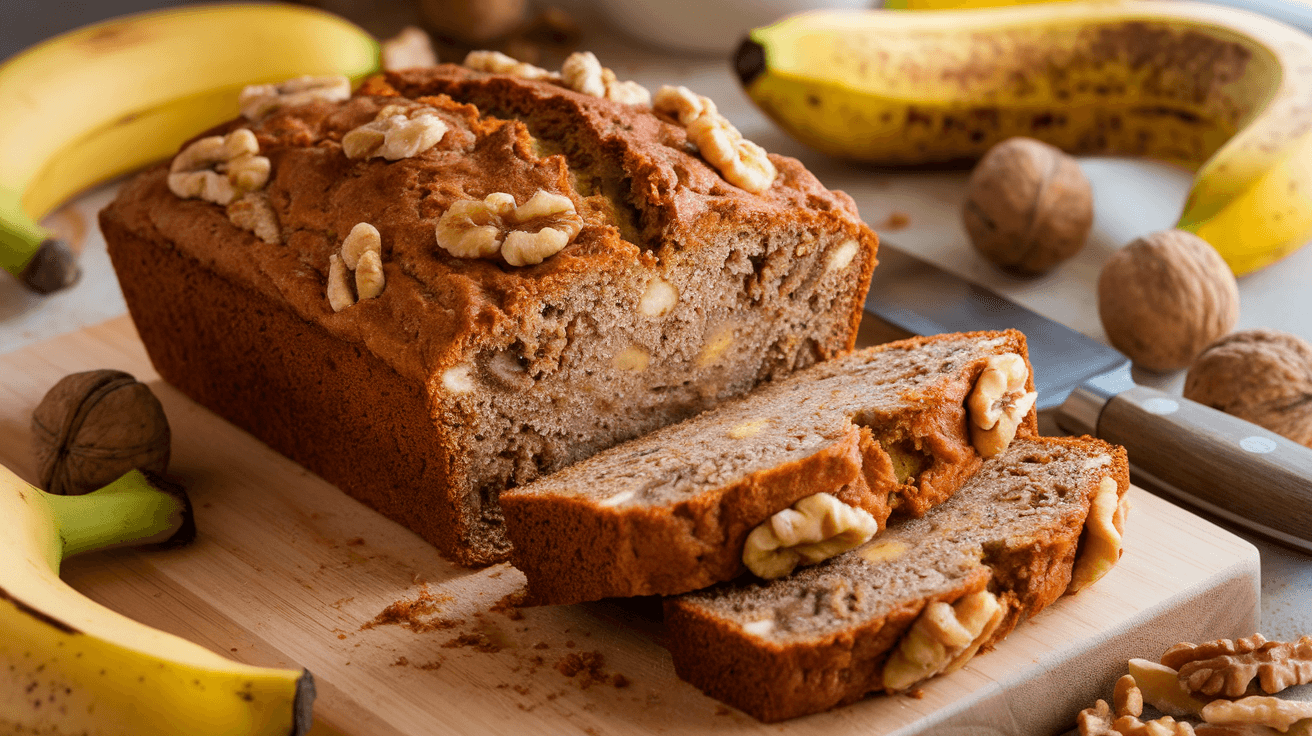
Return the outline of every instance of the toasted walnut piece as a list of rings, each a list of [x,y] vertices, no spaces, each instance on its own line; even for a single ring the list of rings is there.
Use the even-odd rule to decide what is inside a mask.
[[[650,104],[651,98],[650,94],[643,86],[631,81],[619,82],[612,70],[603,67],[593,52],[575,52],[566,58],[561,68],[561,77],[564,84],[575,91],[592,96],[601,97],[626,104]]]
[[[527,201],[515,209],[508,217],[514,228],[505,238],[501,250],[502,258],[512,266],[535,265],[563,249],[582,230],[582,219],[578,216],[572,200],[567,197],[539,190]]]
[[[341,258],[336,254],[331,254],[329,259],[330,264],[327,287],[327,296],[330,306],[334,312],[339,312],[354,304],[356,299],[347,276],[347,269]]]
[[[841,244],[831,252],[826,261],[826,272],[833,272],[841,270],[845,268],[852,263],[859,249],[859,244],[857,240],[853,239],[849,239]]]
[[[637,346],[631,346],[626,348],[614,357],[613,363],[616,369],[637,372],[645,371],[649,365],[650,357],[646,350]]]
[[[603,68],[596,56],[590,51],[572,53],[564,61],[561,68],[561,78],[565,85],[577,92],[596,97],[605,97],[606,89],[602,76]]]
[[[967,401],[971,421],[970,426],[972,443],[983,457],[993,457],[1008,447],[1020,425],[1036,401],[1038,393],[1026,390],[1028,370],[1022,356],[1012,353],[990,356]]]
[[[1179,675],[1180,681],[1191,691],[1211,696],[1234,698],[1253,692],[1252,681],[1258,679],[1262,690],[1268,694],[1277,693],[1291,686],[1312,683],[1312,636],[1306,636],[1295,642],[1267,642],[1260,634],[1231,643],[1227,639],[1192,649],[1198,657],[1181,662]],[[1178,645],[1167,652],[1172,661],[1181,661],[1187,652],[1186,645]]]
[[[953,664],[958,654],[968,650],[972,653],[991,633],[1004,609],[994,594],[985,590],[969,594],[952,604],[940,601],[928,604],[902,638],[884,666],[882,680],[884,688],[891,692],[904,690],[914,684],[937,674]]]
[[[653,99],[653,109],[675,117],[687,130],[688,139],[696,145],[704,158],[718,169],[727,181],[750,192],[759,193],[769,189],[778,173],[764,150],[759,146],[743,138],[740,132],[720,114],[712,101],[683,87],[663,86]]]
[[[442,384],[447,391],[453,394],[467,393],[474,389],[470,366],[460,365],[445,370],[442,375]]]
[[[1137,717],[1142,715],[1143,707],[1143,698],[1142,693],[1133,675],[1128,674],[1121,677],[1115,685],[1113,699],[1116,714],[1120,716],[1129,715]]]
[[[1196,726],[1195,731],[1196,736],[1312,736],[1312,718],[1295,722],[1287,731],[1279,731],[1267,726],[1256,724],[1230,724],[1224,725],[1203,723]]]
[[[1200,644],[1184,642],[1174,645],[1164,652],[1160,660],[1162,664],[1177,670],[1187,663],[1224,655],[1243,654],[1252,652],[1267,644],[1268,640],[1260,633],[1256,633],[1251,636],[1235,640],[1222,639]]]
[[[360,300],[376,298],[383,292],[385,285],[385,278],[382,268],[382,261],[378,252],[370,250],[365,252],[360,256],[355,273],[356,292]]]
[[[507,194],[494,193],[481,200],[461,200],[454,202],[440,218],[436,227],[437,244],[452,255],[461,258],[487,258],[499,253],[504,239],[505,219],[515,208],[514,198]]]
[[[1098,580],[1115,566],[1123,552],[1122,535],[1127,507],[1127,501],[1119,495],[1116,480],[1109,476],[1102,479],[1091,503],[1080,548],[1074,564],[1067,592],[1074,593]]]
[[[1095,707],[1081,711],[1077,719],[1080,736],[1194,736],[1193,727],[1188,723],[1175,721],[1173,717],[1167,716],[1145,722],[1134,715],[1126,714],[1115,718],[1108,703],[1100,699],[1096,702]]]
[[[264,242],[274,244],[283,242],[277,216],[265,194],[257,192],[247,194],[227,205],[226,212],[228,219],[238,227],[252,232]]]
[[[340,102],[349,98],[351,93],[350,82],[345,76],[302,76],[277,84],[254,85],[245,87],[239,97],[239,107],[246,118],[257,121],[282,108],[306,104],[316,101]]]
[[[771,579],[787,575],[800,564],[814,564],[856,547],[869,540],[878,530],[878,523],[868,511],[845,504],[829,493],[817,493],[797,501],[792,507],[778,512],[757,527],[748,535],[743,552],[743,563],[760,578]]]
[[[679,123],[685,127],[704,114],[718,115],[718,110],[710,99],[692,92],[687,87],[681,86],[675,87],[667,85],[659,88],[653,99],[652,104],[654,110],[668,114],[677,119]]]
[[[378,230],[370,223],[362,222],[356,224],[348,234],[341,245],[341,256],[347,267],[352,270],[356,270],[360,259],[365,253],[371,251],[380,256],[382,251],[381,244],[381,236]]]
[[[342,137],[341,145],[344,153],[351,159],[382,157],[390,161],[417,156],[431,148],[441,141],[448,129],[447,125],[439,118],[433,108],[422,106],[405,107],[397,105],[388,105],[379,111],[375,119],[348,132]]]
[[[395,36],[382,42],[380,51],[382,68],[387,71],[434,66],[439,63],[430,38],[426,32],[415,26],[406,26]]]
[[[652,277],[647,284],[638,306],[641,314],[648,317],[660,317],[670,312],[678,302],[679,295],[677,287],[660,277]]]
[[[1113,728],[1114,715],[1106,701],[1099,699],[1092,708],[1086,708],[1077,715],[1077,724],[1080,736],[1112,736],[1116,733]]]
[[[500,52],[484,50],[470,51],[464,60],[463,65],[473,70],[491,73],[506,74],[528,79],[560,79],[560,75],[530,64],[520,62],[515,59]]]
[[[1213,701],[1203,708],[1201,714],[1204,720],[1210,723],[1223,725],[1232,724],[1256,724],[1271,727],[1283,732],[1296,722],[1308,718],[1312,718],[1312,702],[1287,700],[1266,696],[1249,696],[1232,701],[1221,699]]]
[[[1181,682],[1175,669],[1149,660],[1136,658],[1129,660],[1129,674],[1133,676],[1145,702],[1165,714],[1177,717],[1196,716],[1207,702],[1192,696]]]
[[[740,423],[730,428],[727,433],[728,437],[736,440],[749,438],[757,435],[770,424],[768,420],[749,420]]]
[[[259,151],[258,142],[252,130],[241,128],[233,131],[225,136],[211,136],[197,140],[180,151],[171,164],[167,182],[172,193],[181,198],[199,198],[225,206],[245,193],[262,189],[268,181],[271,168],[268,158],[256,155]]]
[[[494,193],[481,200],[461,200],[453,203],[439,219],[436,229],[437,244],[453,256],[464,258],[490,258],[499,254],[504,261],[512,266],[535,265],[561,250],[578,235],[582,228],[582,219],[578,216],[572,200],[564,196],[540,190],[522,205],[516,207],[514,197],[504,193]]]

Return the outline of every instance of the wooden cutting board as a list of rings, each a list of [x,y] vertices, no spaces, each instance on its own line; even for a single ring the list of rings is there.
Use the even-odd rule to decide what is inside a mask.
[[[426,543],[172,390],[156,376],[126,316],[0,357],[0,461],[30,481],[35,476],[29,434],[30,413],[46,391],[67,373],[98,368],[124,369],[150,385],[163,404],[173,429],[172,474],[186,485],[196,506],[199,536],[194,546],[169,552],[118,551],[77,557],[65,564],[65,579],[87,595],[114,609],[248,663],[309,668],[318,686],[314,733],[372,736],[462,733],[640,734],[769,733],[808,735],[955,733],[1041,734],[1069,728],[1077,711],[1109,693],[1130,656],[1157,656],[1172,643],[1249,635],[1259,626],[1259,561],[1256,549],[1233,534],[1138,489],[1133,488],[1124,559],[1106,578],[1077,596],[1063,598],[963,670],[925,685],[922,697],[875,697],[835,711],[768,726],[713,700],[676,678],[662,641],[658,602],[646,600],[513,610],[496,605],[523,588],[523,575],[507,564],[472,571],[447,563]],[[399,601],[417,601],[430,597],[409,625],[370,622]]]

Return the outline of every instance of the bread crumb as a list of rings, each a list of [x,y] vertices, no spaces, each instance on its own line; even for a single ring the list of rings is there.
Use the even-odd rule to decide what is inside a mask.
[[[329,607],[340,610],[341,606],[354,600],[354,596],[349,597],[343,598],[329,605],[331,606]]]
[[[361,626],[360,630],[372,629],[378,626],[394,624],[408,628],[417,634],[440,629],[449,629],[461,625],[464,621],[457,619],[444,619],[431,615],[437,612],[439,603],[452,600],[449,595],[435,595],[425,586],[416,599],[397,601],[389,605],[373,619]]]
[[[337,637],[340,640],[344,640],[347,638],[346,634],[338,634]]]
[[[611,684],[616,688],[626,688],[632,683],[626,676],[620,673],[615,673],[611,679]]]
[[[442,663],[435,660],[421,665],[417,665],[418,669],[429,671],[435,670],[440,668]]]
[[[909,226],[911,222],[909,215],[903,212],[898,211],[894,211],[887,217],[883,223],[875,228],[878,231],[897,231],[905,228]]]
[[[404,656],[399,656],[396,661],[389,666],[407,666],[409,663],[408,658]]]
[[[527,588],[521,588],[521,589],[505,596],[492,606],[489,610],[503,614],[512,620],[521,620],[525,617],[518,607],[524,605],[528,596]]]
[[[471,647],[480,652],[495,653],[500,651],[501,647],[490,640],[488,636],[484,633],[477,633],[463,634],[444,642],[441,646],[445,648]]]
[[[346,546],[361,546],[365,544],[365,540],[361,537],[354,537],[346,541]]]
[[[920,688],[914,688],[914,689],[907,691],[906,695],[914,699],[923,699],[926,693]]]

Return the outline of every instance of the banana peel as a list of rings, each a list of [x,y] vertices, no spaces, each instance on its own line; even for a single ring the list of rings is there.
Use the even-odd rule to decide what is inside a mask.
[[[191,642],[135,622],[86,598],[58,578],[61,560],[78,553],[127,545],[180,546],[196,536],[190,503],[182,490],[134,470],[102,489],[78,497],[43,493],[0,465],[0,589],[0,733],[90,733],[128,736],[238,734],[245,736],[303,734],[309,727],[314,692],[313,677],[305,670],[264,668],[233,662]]]
[[[1177,226],[1208,240],[1238,276],[1261,268],[1296,250],[1312,238],[1312,103],[1312,36],[1255,13],[1184,0],[1098,0],[914,13],[887,10],[810,12],[753,30],[736,55],[735,67],[749,96],[766,114],[804,143],[831,155],[880,166],[969,165],[1000,140],[1019,135],[1034,137],[1078,155],[1123,155],[1155,158],[1197,172]]]
[[[343,74],[355,82],[379,70],[379,44],[364,30],[339,17],[317,9],[285,4],[252,3],[192,6],[140,14],[95,24],[50,39],[0,63],[0,265],[40,294],[62,288],[76,280],[76,264],[68,248],[37,223],[55,207],[86,188],[169,157],[186,140],[239,114],[238,95],[246,85],[281,81],[301,75]]]

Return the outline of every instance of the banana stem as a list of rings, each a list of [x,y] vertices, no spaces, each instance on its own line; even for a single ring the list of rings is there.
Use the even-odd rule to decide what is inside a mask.
[[[52,510],[63,545],[61,559],[88,551],[149,544],[175,546],[190,542],[196,536],[190,501],[182,489],[155,476],[133,469],[102,489],[80,496],[43,495]]]

